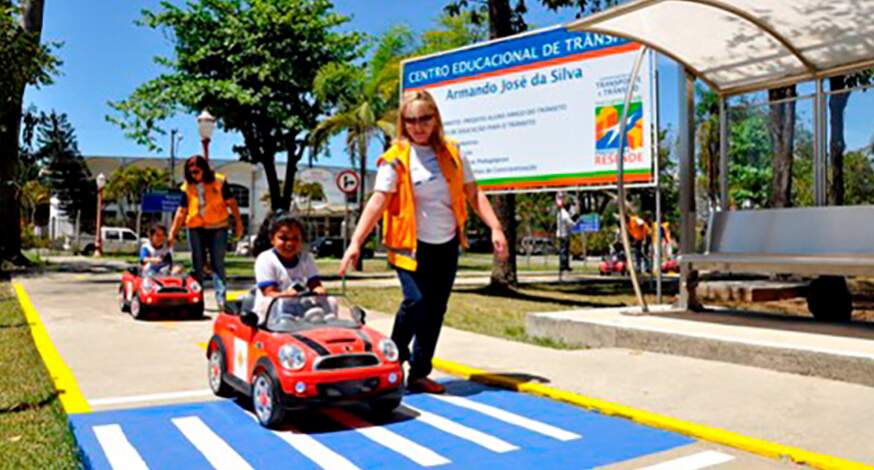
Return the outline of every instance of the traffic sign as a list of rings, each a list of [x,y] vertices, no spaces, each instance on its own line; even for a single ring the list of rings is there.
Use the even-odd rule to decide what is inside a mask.
[[[581,216],[577,223],[572,227],[571,232],[574,233],[594,233],[600,231],[600,223],[599,214],[594,213]]]
[[[353,170],[346,169],[338,173],[336,177],[336,183],[339,190],[347,194],[354,193],[358,190],[360,183],[360,176]]]
[[[171,192],[150,192],[143,195],[141,203],[141,211],[145,213],[152,212],[175,212],[181,202],[183,197],[183,193],[175,191]]]

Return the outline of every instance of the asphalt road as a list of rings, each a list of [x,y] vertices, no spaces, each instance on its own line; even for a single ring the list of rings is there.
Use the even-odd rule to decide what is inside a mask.
[[[389,421],[376,421],[364,410],[317,410],[292,416],[286,428],[276,433],[259,427],[249,414],[245,400],[219,400],[207,389],[204,344],[211,335],[212,319],[181,321],[136,321],[119,311],[116,299],[118,275],[111,273],[55,273],[18,280],[24,285],[51,338],[93,411],[69,416],[87,464],[97,468],[261,468],[277,465],[311,468],[405,468],[425,466],[463,467],[497,465],[506,467],[585,468],[600,466],[611,468],[776,468],[790,465],[599,414],[543,398],[491,388],[444,376],[450,388],[447,397],[408,395],[403,406]],[[370,324],[384,331],[390,328],[390,318],[372,314]],[[207,315],[216,314],[207,295]]]

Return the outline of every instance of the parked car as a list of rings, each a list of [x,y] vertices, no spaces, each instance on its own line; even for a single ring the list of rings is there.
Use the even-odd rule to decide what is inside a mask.
[[[102,227],[101,232],[102,252],[105,254],[137,254],[144,239],[140,239],[134,231],[128,228],[122,227]],[[79,254],[89,256],[95,252],[95,236],[92,234],[80,234],[77,240],[70,240],[65,244],[64,248]]]
[[[546,237],[526,236],[521,239],[520,244],[521,248],[517,252],[521,254],[526,254],[530,251],[531,254],[550,254],[555,253],[555,248],[552,240]]]
[[[329,257],[342,258],[344,251],[344,243],[342,237],[319,237],[310,243],[310,249],[313,255],[318,258]],[[362,249],[362,254],[363,258],[373,258],[375,252],[370,248],[365,245]]]
[[[252,400],[252,408],[259,423],[266,427],[277,427],[288,410],[324,405],[332,406],[360,403],[367,404],[375,413],[388,415],[400,405],[404,393],[403,374],[397,347],[391,339],[364,325],[365,313],[343,297],[320,295],[304,290],[294,297],[278,297],[273,299],[263,319],[254,312],[254,295],[250,293],[241,300],[229,303],[228,308],[216,317],[212,336],[207,349],[209,386],[215,394],[221,396],[245,395]]]
[[[141,276],[140,266],[131,266],[123,273],[118,290],[118,299],[119,307],[122,312],[128,312],[136,319],[142,319],[150,313],[154,312],[177,317],[183,317],[199,318],[203,316],[204,306],[202,287],[191,274],[181,274],[161,273],[146,277]]]

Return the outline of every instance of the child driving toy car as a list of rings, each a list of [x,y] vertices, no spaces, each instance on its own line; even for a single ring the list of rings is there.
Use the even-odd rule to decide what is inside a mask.
[[[146,277],[155,275],[165,269],[169,270],[173,265],[172,260],[172,251],[166,243],[166,227],[160,224],[156,224],[150,228],[148,241],[143,244],[140,253],[140,261],[142,265],[142,275]]]
[[[326,289],[322,286],[318,272],[312,256],[309,252],[302,250],[304,243],[303,235],[304,229],[303,224],[291,215],[280,215],[270,224],[269,237],[273,248],[262,253],[258,256],[254,265],[256,286],[255,311],[259,317],[259,321],[264,321],[270,303],[273,297],[290,297],[298,295],[298,290],[294,288],[296,283],[305,287],[315,294],[327,294]]]

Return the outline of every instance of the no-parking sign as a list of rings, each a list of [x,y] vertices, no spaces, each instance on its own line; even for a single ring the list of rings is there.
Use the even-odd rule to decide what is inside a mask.
[[[347,194],[354,193],[358,190],[360,183],[360,177],[355,171],[346,169],[338,173],[336,177],[336,183],[339,190]]]

